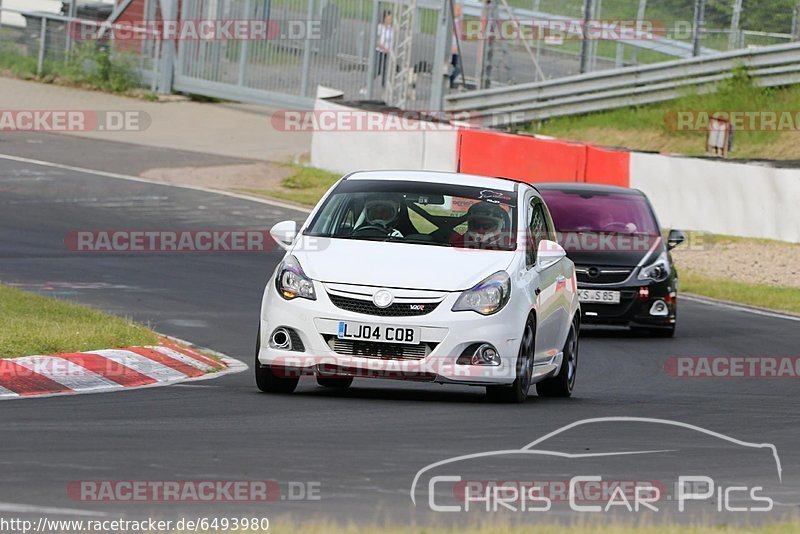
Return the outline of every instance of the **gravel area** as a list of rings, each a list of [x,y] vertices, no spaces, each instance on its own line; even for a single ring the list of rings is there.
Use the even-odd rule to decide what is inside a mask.
[[[728,241],[718,238],[701,246],[689,247],[682,245],[671,252],[678,268],[701,275],[749,283],[800,288],[800,244],[796,244],[742,239]]]
[[[255,189],[271,189],[279,185],[283,179],[292,174],[292,169],[281,165],[267,162],[257,162],[259,163],[201,167],[187,167],[157,168],[148,170],[140,174],[142,177],[167,183],[205,187],[224,190]]]

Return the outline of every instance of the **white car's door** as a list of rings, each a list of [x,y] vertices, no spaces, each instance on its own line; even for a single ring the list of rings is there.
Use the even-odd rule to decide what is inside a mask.
[[[561,304],[563,296],[562,289],[564,283],[560,262],[547,265],[542,265],[537,256],[540,243],[544,240],[549,240],[552,234],[551,230],[548,226],[548,219],[546,209],[540,197],[532,196],[526,203],[526,216],[528,236],[526,240],[526,263],[528,268],[533,276],[533,289],[537,313],[536,350],[536,364],[548,359],[561,349],[557,344],[563,320],[560,313]]]

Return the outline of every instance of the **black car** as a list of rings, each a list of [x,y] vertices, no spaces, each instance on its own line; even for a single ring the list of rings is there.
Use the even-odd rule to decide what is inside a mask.
[[[685,240],[683,232],[671,229],[665,242],[656,216],[648,199],[641,191],[620,187],[580,183],[547,183],[535,184],[549,207],[560,242],[576,265],[579,294],[582,308],[582,323],[623,326],[646,330],[655,336],[673,337],[676,326],[678,276],[669,251]]]

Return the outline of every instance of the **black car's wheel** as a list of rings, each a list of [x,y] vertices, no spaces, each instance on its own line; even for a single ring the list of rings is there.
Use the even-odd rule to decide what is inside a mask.
[[[486,386],[486,392],[489,399],[494,402],[517,403],[521,403],[526,400],[531,383],[535,352],[535,324],[532,318],[529,318],[525,326],[516,365],[516,377],[513,383],[509,386]]]
[[[258,356],[260,349],[260,329],[257,338],[255,356],[255,374],[257,387],[263,392],[270,393],[292,393],[298,385],[299,380],[299,376],[288,377],[284,376],[279,376],[273,371],[273,367],[269,365],[262,365],[259,361]]]
[[[353,381],[353,377],[323,377],[317,376],[317,383],[321,386],[329,388],[334,388],[345,389],[351,386]]]
[[[558,374],[552,377],[537,383],[536,387],[538,395],[544,397],[570,397],[574,387],[577,369],[579,349],[579,324],[576,316],[573,321],[564,346],[562,364]]]

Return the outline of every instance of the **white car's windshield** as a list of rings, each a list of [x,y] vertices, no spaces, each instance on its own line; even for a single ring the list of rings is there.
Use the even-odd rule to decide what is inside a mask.
[[[312,236],[347,239],[372,240],[457,247],[499,250],[514,250],[516,243],[516,192],[447,184],[403,181],[369,180],[346,180],[341,182],[325,201],[305,233]]]

